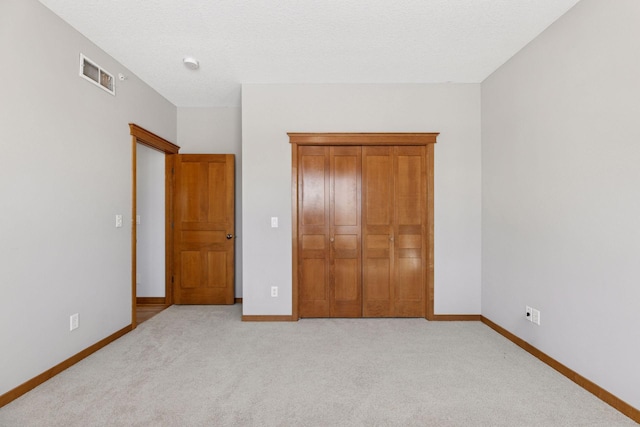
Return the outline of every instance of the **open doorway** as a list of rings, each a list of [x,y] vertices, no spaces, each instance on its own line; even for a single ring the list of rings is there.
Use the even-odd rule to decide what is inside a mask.
[[[147,319],[151,313],[173,304],[171,289],[172,242],[171,223],[172,208],[172,176],[173,154],[177,154],[179,150],[178,146],[134,124],[129,124],[132,137],[132,219],[132,260],[132,328],[136,327],[138,323],[137,307],[138,303],[138,283],[141,284],[141,301],[149,303],[156,309],[140,311]],[[155,194],[145,194],[138,200],[138,184],[143,184],[145,192],[150,191]],[[157,235],[154,239],[149,233],[162,234],[162,244],[158,243]],[[164,281],[164,296],[150,296],[145,294],[160,293]],[[143,239],[140,248],[142,253],[138,253],[138,236]],[[161,212],[150,216],[149,210],[160,209]],[[159,257],[165,266],[153,264]],[[162,199],[162,203],[158,206],[158,199]],[[138,259],[139,254],[141,266]]]
[[[136,270],[136,290],[137,324],[141,323],[159,312],[166,307],[165,270],[165,225],[166,221],[165,208],[165,153],[137,142],[137,173],[136,177],[137,185],[137,197],[135,222],[137,227]]]

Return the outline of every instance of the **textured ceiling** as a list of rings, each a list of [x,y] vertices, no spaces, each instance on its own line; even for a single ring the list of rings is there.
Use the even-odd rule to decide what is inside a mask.
[[[483,80],[580,0],[215,0],[39,0],[177,106],[237,106],[240,102],[240,84],[245,83],[402,83],[479,82]],[[200,61],[200,70],[190,71],[181,63],[184,56],[193,56]]]

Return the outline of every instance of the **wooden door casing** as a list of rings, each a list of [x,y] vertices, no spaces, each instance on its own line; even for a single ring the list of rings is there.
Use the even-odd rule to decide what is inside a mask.
[[[130,122],[129,126],[132,139],[132,218],[137,218],[137,145],[142,144],[165,154],[165,265],[165,295],[163,299],[166,306],[173,304],[171,279],[173,272],[173,236],[171,226],[173,211],[173,182],[172,178],[173,158],[179,151],[180,147],[161,137]],[[136,221],[132,221],[131,240],[132,264],[131,275],[132,301],[132,327],[135,328],[137,324],[137,293],[136,289],[137,275],[137,226]]]
[[[173,275],[174,285],[174,303],[179,304],[231,304],[235,303],[234,278],[234,203],[234,156],[229,154],[214,155],[209,154],[176,155],[174,165],[174,269]]]

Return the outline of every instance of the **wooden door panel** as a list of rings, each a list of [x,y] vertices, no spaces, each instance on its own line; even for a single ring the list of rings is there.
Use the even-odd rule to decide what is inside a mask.
[[[358,236],[357,234],[344,234],[340,235],[336,235],[334,239],[334,249],[336,252],[347,251],[357,251],[359,247]]]
[[[301,150],[300,173],[300,188],[299,192],[301,200],[300,205],[301,212],[300,219],[302,226],[310,226],[312,225],[323,226],[327,225],[326,206],[328,200],[324,200],[327,195],[328,172],[325,164],[327,160],[325,150],[319,150],[315,147],[311,147],[306,150]]]
[[[330,317],[329,263],[329,149],[324,147],[302,147],[298,153],[298,184],[299,206],[298,224],[299,232],[298,257],[299,297],[299,312],[301,317]]]
[[[369,259],[365,277],[368,285],[367,290],[367,301],[388,301],[390,298],[390,279],[391,275],[389,258],[372,258]]]
[[[358,164],[360,160],[358,153],[352,153],[353,149],[348,149],[350,152],[344,153],[345,149],[334,149],[332,152],[332,172],[333,180],[332,209],[334,214],[332,224],[334,226],[358,226],[360,209],[358,205],[360,196],[359,191],[359,175],[360,165]]]
[[[227,167],[226,163],[220,163],[212,162],[207,164],[208,167],[207,174],[208,172],[207,183],[218,183],[215,186],[209,185],[204,188],[209,192],[205,197],[206,202],[208,202],[208,211],[206,212],[208,223],[225,224],[229,221],[228,217],[229,213],[227,208],[228,188],[226,181],[227,177]]]
[[[174,165],[174,183],[175,187],[174,206],[174,301],[177,304],[231,304],[235,303],[234,278],[234,169],[234,155],[176,155]]]
[[[396,188],[396,199],[398,216],[397,221],[397,225],[421,224],[423,219],[421,214],[426,194],[421,194],[421,188],[422,156],[417,152],[414,156],[402,155],[397,157]]]
[[[301,315],[304,314],[304,317],[329,317],[330,313],[330,308],[328,282],[328,268],[325,256],[318,258],[308,258],[302,260],[301,269],[302,273],[299,278],[300,282],[300,302],[299,307]]]
[[[226,286],[227,274],[227,254],[223,251],[210,251],[206,253],[207,259],[207,266],[208,270],[206,287],[223,288]]]
[[[179,273],[182,279],[180,285],[182,289],[194,289],[200,286],[201,280],[201,272],[202,266],[200,252],[198,251],[182,251],[180,254]]]
[[[395,179],[395,192],[394,202],[397,212],[397,218],[394,231],[395,237],[394,263],[395,267],[394,284],[394,316],[401,317],[424,317],[425,309],[426,253],[425,249],[426,211],[426,188],[425,151],[424,147],[412,147],[398,147],[394,149],[396,170]]]
[[[362,317],[361,265],[361,147],[331,147],[329,152],[330,158],[330,241],[331,245],[330,258],[331,317]]]
[[[200,221],[204,207],[202,206],[201,189],[206,183],[202,176],[202,166],[198,163],[186,163],[180,165],[180,185],[177,189],[177,193],[176,200],[181,207],[179,220],[188,223]]]
[[[390,201],[392,197],[393,184],[392,181],[392,167],[391,148],[385,147],[363,147],[363,159],[364,163],[363,168],[363,186],[365,194],[363,202],[363,213],[366,217],[366,226],[381,225],[389,225],[392,223],[393,211],[393,207]]]
[[[398,248],[403,249],[418,249],[422,248],[422,242],[423,240],[421,234],[403,234],[401,229],[401,233],[398,237]]]
[[[393,272],[393,228],[395,213],[393,204],[394,174],[393,147],[363,147],[363,216],[362,223],[364,244],[363,253],[363,317],[387,317],[393,315],[392,304],[394,290],[392,286]]]
[[[301,246],[304,251],[311,250],[325,250],[325,241],[326,239],[324,235],[312,235],[310,234],[302,236]]]
[[[181,241],[184,246],[195,247],[199,248],[211,246],[222,246],[226,245],[226,232],[222,230],[213,231],[206,228],[206,226],[210,224],[204,223],[205,224],[198,224],[203,227],[194,226],[193,224],[188,224],[193,229],[189,230],[185,230],[180,233]]]
[[[358,277],[360,273],[357,268],[358,267],[356,259],[351,258],[349,259],[336,259],[334,268],[335,292],[335,301],[353,301],[358,299],[360,293],[358,288],[360,281]]]
[[[303,268],[304,274],[302,277],[302,281],[304,285],[302,288],[302,299],[304,300],[328,302],[328,295],[326,283],[327,282],[326,271],[326,264],[324,258],[308,258],[303,260]]]
[[[397,270],[395,283],[396,289],[396,297],[398,301],[413,300],[421,300],[422,296],[421,269],[422,265],[420,258],[400,258],[396,263]]]

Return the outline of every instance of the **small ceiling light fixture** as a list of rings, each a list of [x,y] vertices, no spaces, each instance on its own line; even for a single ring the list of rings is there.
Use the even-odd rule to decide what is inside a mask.
[[[183,57],[183,62],[186,67],[192,70],[197,70],[199,67],[199,63],[195,58],[191,57],[185,57],[184,59]]]

